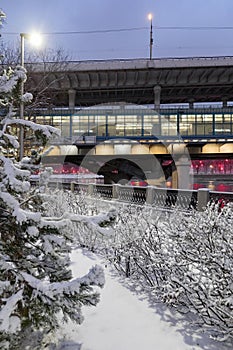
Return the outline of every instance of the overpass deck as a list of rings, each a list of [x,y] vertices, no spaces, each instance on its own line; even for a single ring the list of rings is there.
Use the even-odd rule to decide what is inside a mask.
[[[33,64],[31,69],[29,64],[28,67],[29,77],[26,83],[28,91],[32,91],[35,96],[40,96],[40,87],[46,88],[50,103],[61,106],[88,106],[95,105],[99,103],[127,101],[129,103],[146,104],[155,102],[155,93],[154,88],[158,85],[161,91],[159,102],[164,103],[169,103],[210,102],[227,100],[233,101],[233,57],[192,57],[190,58],[169,58],[122,60],[85,61],[69,62],[46,62]]]

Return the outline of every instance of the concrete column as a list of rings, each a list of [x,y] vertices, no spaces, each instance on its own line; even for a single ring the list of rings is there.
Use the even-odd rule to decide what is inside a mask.
[[[177,171],[178,189],[189,189],[190,181],[190,163],[187,157],[183,156],[177,160],[175,163]]]
[[[172,172],[172,189],[177,189],[178,187],[178,174],[176,169],[175,168]]]
[[[69,102],[69,107],[70,109],[74,109],[75,107],[76,91],[77,90],[71,89],[68,90]]]
[[[88,194],[89,196],[93,196],[94,192],[94,184],[88,184]]]
[[[146,190],[146,203],[150,205],[153,205],[154,201],[154,194],[155,188],[150,186],[148,186]]]
[[[112,198],[114,199],[118,199],[119,195],[118,194],[119,185],[117,184],[113,184],[112,187]]]
[[[209,190],[205,188],[201,188],[203,189],[199,189],[197,195],[197,210],[200,211],[204,211],[209,201]]]
[[[222,101],[222,108],[224,108],[228,107],[228,102],[227,104],[228,101],[225,97]]]
[[[74,192],[75,188],[75,183],[73,182],[71,182],[70,187],[71,192]]]
[[[155,109],[159,109],[160,107],[160,99],[161,91],[161,87],[160,85],[156,85],[153,90],[154,92],[154,107]]]
[[[189,100],[189,109],[193,109],[194,107],[194,100]]]

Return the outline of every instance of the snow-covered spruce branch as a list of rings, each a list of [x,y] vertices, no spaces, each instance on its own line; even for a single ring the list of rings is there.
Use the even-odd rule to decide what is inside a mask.
[[[39,193],[37,198],[35,191],[31,189],[29,181],[30,171],[21,169],[21,164],[12,159],[5,157],[4,154],[16,154],[15,150],[19,146],[16,136],[11,134],[10,125],[17,125],[32,129],[43,142],[53,134],[59,134],[58,130],[52,127],[40,126],[32,122],[23,121],[16,119],[13,110],[20,103],[20,82],[26,80],[26,70],[18,68],[14,71],[8,68],[0,77],[0,108],[5,107],[1,112],[4,116],[0,122],[0,220],[1,224],[0,239],[0,348],[6,350],[11,349],[26,348],[21,345],[26,336],[28,347],[36,334],[40,332],[40,342],[45,334],[59,326],[58,317],[61,312],[65,321],[71,319],[79,323],[83,319],[81,311],[82,305],[96,305],[99,299],[99,291],[93,287],[101,287],[104,282],[104,274],[101,268],[94,266],[87,275],[79,279],[72,280],[72,273],[70,268],[71,232],[72,221],[67,218],[57,218],[52,220],[47,217],[45,208],[43,207]],[[102,222],[99,220],[95,223],[91,224],[94,230]],[[31,94],[24,94],[24,102],[31,98]],[[78,221],[76,226],[82,225]]]
[[[12,282],[9,284],[5,283],[1,293],[4,297],[0,310],[0,322],[1,326],[0,339],[9,339],[10,329],[4,326],[9,325],[11,321],[3,322],[3,316],[10,318],[17,316],[19,327],[13,332],[17,335],[21,333],[25,329],[24,318],[31,325],[37,329],[45,325],[50,329],[57,327],[58,323],[57,315],[59,311],[62,311],[65,320],[71,319],[77,322],[82,322],[81,307],[83,304],[94,305],[99,301],[99,294],[92,289],[93,286],[103,287],[104,277],[103,271],[100,267],[94,266],[87,275],[81,278],[71,280],[71,274],[68,268],[70,263],[68,256],[70,248],[67,244],[67,239],[69,235],[65,233],[61,236],[61,231],[69,231],[69,225],[72,222],[67,218],[49,220],[49,218],[44,220],[40,213],[32,213],[27,211],[23,211],[24,216],[19,223],[14,220],[13,216],[11,222],[12,233],[8,244],[7,232],[1,235],[0,253],[1,257],[0,270],[3,281],[6,276]],[[21,297],[14,306],[11,302],[11,291],[18,289],[22,290]],[[9,311],[9,304],[13,307]],[[11,246],[7,246],[11,241]],[[99,217],[97,222],[101,221]]]
[[[80,215],[67,212],[62,215],[61,217],[57,218],[58,217],[53,217],[43,218],[43,225],[46,226],[47,224],[51,226],[52,223],[55,222],[63,220],[69,220],[73,223],[83,223],[91,230],[100,234],[101,235],[106,236],[110,236],[114,234],[114,233],[113,229],[107,227],[101,227],[101,224],[112,221],[115,216],[115,212],[111,211],[109,213],[105,214],[106,213],[93,216]]]
[[[27,78],[26,71],[26,69],[24,67],[20,66],[15,66],[17,67],[13,70],[10,68],[4,70],[2,75],[0,75],[0,93],[3,95],[7,95],[9,94],[11,96],[13,90],[16,88],[20,81],[21,81],[25,82]]]
[[[54,135],[60,136],[61,132],[60,130],[56,128],[49,125],[42,125],[31,121],[14,118],[15,119],[5,119],[4,122],[5,122],[7,126],[12,125],[17,125],[27,127],[34,131],[34,132],[39,131],[41,131],[45,137],[46,136],[48,139],[50,138]]]
[[[28,181],[30,174],[30,172],[26,170],[21,169],[19,165],[18,164],[14,164],[12,160],[3,156],[0,155],[0,166],[1,172],[0,176],[1,182],[0,188],[2,192],[8,188],[19,193],[24,193],[29,191],[30,185],[29,181]]]

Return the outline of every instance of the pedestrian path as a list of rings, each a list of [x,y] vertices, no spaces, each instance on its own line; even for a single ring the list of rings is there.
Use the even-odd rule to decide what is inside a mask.
[[[64,347],[64,349],[79,350],[78,343],[81,345],[81,350],[172,350],[198,350],[202,349],[221,350],[226,348],[220,347],[218,343],[215,348],[212,343],[208,345],[205,339],[201,346],[198,339],[183,336],[180,331],[180,321],[178,320],[176,325],[172,325],[164,320],[162,320],[160,315],[152,308],[150,308],[146,299],[142,300],[117,280],[107,268],[105,268],[105,275],[106,281],[105,286],[101,292],[101,299],[99,303],[96,307],[83,307],[83,314],[86,320],[79,326],[71,323],[64,327],[63,332],[66,337],[70,342],[70,347]],[[86,273],[90,267],[97,263],[102,263],[95,255],[77,250],[72,253],[73,266],[72,264],[74,276],[80,276]]]

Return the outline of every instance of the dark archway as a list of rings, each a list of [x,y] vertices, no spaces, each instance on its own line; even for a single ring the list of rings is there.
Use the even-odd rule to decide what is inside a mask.
[[[105,162],[103,166],[101,166],[100,170],[99,168],[98,175],[103,175],[105,183],[123,183],[121,184],[127,183],[133,178],[137,178],[142,180],[146,179],[146,176],[143,170],[136,164],[132,161],[128,159],[120,158],[115,158]]]
[[[155,185],[159,186],[163,186],[163,182],[167,180],[171,176],[174,169],[176,168],[173,160],[163,159],[163,156],[158,157],[154,155],[124,155],[120,156],[108,155],[93,155],[78,155],[56,156],[48,156],[43,157],[42,162],[47,165],[52,164],[62,164],[69,163],[81,166],[98,175],[103,175],[106,183],[128,183],[133,178],[144,180],[155,180]],[[160,179],[162,181],[156,181]]]

